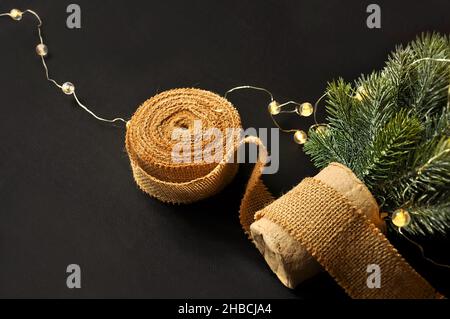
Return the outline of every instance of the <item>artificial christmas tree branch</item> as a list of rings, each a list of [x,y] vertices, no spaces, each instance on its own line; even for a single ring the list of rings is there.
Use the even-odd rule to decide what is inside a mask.
[[[448,201],[450,197],[450,115],[448,103],[450,75],[450,45],[448,37],[437,34],[424,34],[405,47],[399,47],[391,55],[382,71],[373,73],[368,76],[361,76],[353,85],[340,79],[329,84],[326,96],[326,107],[328,115],[329,129],[325,132],[310,131],[310,138],[304,149],[312,158],[317,167],[322,168],[335,160],[347,166],[366,184],[377,200],[381,210],[386,212],[391,216],[398,208],[406,209],[411,216],[411,223],[403,229],[410,234],[430,234],[447,232],[450,225],[450,214]]]

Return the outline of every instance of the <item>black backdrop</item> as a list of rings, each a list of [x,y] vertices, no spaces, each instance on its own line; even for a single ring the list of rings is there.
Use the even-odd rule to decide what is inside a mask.
[[[234,182],[219,195],[194,205],[174,206],[162,204],[139,191],[133,181],[124,147],[124,130],[97,122],[44,80],[42,67],[34,51],[37,40],[35,21],[28,16],[18,24],[5,17],[0,20],[0,297],[65,297],[294,298],[347,298],[328,275],[322,274],[293,291],[284,288],[270,271],[256,249],[248,242],[239,225],[237,213],[248,170],[243,169]],[[14,7],[35,9],[45,21],[44,31],[51,54],[48,61],[52,73],[59,82],[71,81],[77,85],[78,95],[102,115],[109,117],[119,115],[130,116],[140,103],[157,92],[176,87],[199,87],[222,93],[235,85],[250,84],[267,87],[282,100],[312,101],[322,94],[328,80],[341,76],[348,80],[382,66],[387,54],[396,44],[409,42],[420,32],[430,30],[450,33],[449,1],[376,1],[382,7],[382,29],[370,30],[365,25],[367,1],[159,1],[18,1],[1,0],[0,12],[6,12]],[[317,171],[289,135],[281,138],[281,165],[279,174],[266,177],[267,183],[276,194],[286,192],[304,177]],[[265,111],[265,97],[249,92],[236,95],[233,101],[239,110],[245,127],[271,127],[270,119]],[[416,269],[444,293],[450,293],[448,273],[424,261],[416,248],[395,238],[394,243]],[[421,240],[429,255],[446,263],[448,242],[443,239]],[[82,29],[70,31],[65,25],[67,5],[72,2],[79,4],[82,10]],[[66,267],[74,262],[82,268],[82,289],[69,290],[66,286]],[[306,128],[312,122],[284,116],[281,120],[285,126]]]

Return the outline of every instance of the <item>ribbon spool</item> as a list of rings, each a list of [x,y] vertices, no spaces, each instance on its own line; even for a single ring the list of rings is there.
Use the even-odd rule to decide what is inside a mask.
[[[191,148],[190,162],[175,163],[173,156],[174,147],[181,141],[171,138],[175,129],[189,130],[194,135],[195,121],[201,121],[203,128],[217,128],[224,134],[227,128],[241,128],[239,114],[232,104],[225,99],[213,93],[197,89],[174,89],[157,95],[144,102],[135,113],[127,126],[126,146],[130,159],[134,177],[141,189],[160,200],[165,202],[176,203],[189,203],[209,197],[218,192],[232,180],[237,170],[237,164],[223,162],[217,163],[206,163],[202,161],[194,161],[195,157],[202,156],[206,141],[202,141],[199,148]],[[227,148],[224,143],[223,148]]]
[[[238,148],[246,142],[259,145],[259,156],[249,180],[240,207],[240,221],[245,232],[251,237],[250,226],[257,219],[265,218],[275,223],[292,238],[296,240],[326,269],[352,298],[438,298],[442,297],[403,259],[373,223],[361,213],[361,209],[350,204],[349,198],[341,194],[330,185],[326,185],[315,179],[306,179],[291,191],[275,201],[260,178],[268,155],[263,144],[257,137],[236,138],[231,145],[221,144],[227,150],[219,162],[197,162],[193,159],[202,152],[207,142],[202,140],[198,148],[193,150],[190,163],[174,163],[173,149],[179,141],[172,138],[174,129],[195,131],[195,121],[200,120],[203,129],[218,128],[224,137],[228,128],[242,128],[238,112],[229,101],[214,93],[198,89],[175,89],[158,94],[142,104],[127,124],[126,145],[135,181],[142,190],[161,201],[175,204],[190,203],[209,197],[217,193],[231,181],[237,172],[238,164],[229,161],[235,154]],[[388,285],[379,289],[370,289],[365,282],[367,265],[379,263],[388,272],[382,275],[389,280]],[[229,143],[224,138],[220,143]],[[191,146],[196,144],[194,139]]]
[[[331,163],[313,178],[306,178],[290,191],[263,209],[256,213],[256,219],[270,221],[283,228],[283,242],[276,242],[281,233],[266,233],[265,241],[275,242],[276,249],[269,253],[272,263],[276,265],[274,272],[282,268],[291,271],[290,275],[301,277],[315,271],[308,256],[312,256],[336,281],[352,298],[363,299],[431,299],[443,297],[421,276],[413,269],[389,242],[382,232],[385,226],[378,213],[378,205],[366,187],[348,167],[338,163]],[[368,270],[375,266],[379,271],[379,286],[373,286],[370,282]],[[261,238],[257,248],[267,257],[263,250],[270,250],[270,246],[261,249]],[[287,264],[273,262],[281,259],[288,260]],[[302,269],[294,269],[298,273],[292,273],[292,268],[301,265]],[[256,227],[259,221],[252,224],[252,233]]]
[[[237,132],[242,127],[239,114],[232,104],[224,98],[212,92],[193,88],[185,88],[166,91],[151,98],[141,105],[127,124],[126,141],[126,147],[130,160],[134,178],[139,187],[148,194],[162,201],[177,204],[191,203],[214,195],[227,185],[234,177],[238,168],[238,163],[230,162],[239,147],[245,143],[251,143],[259,146],[259,155],[242,201],[240,217],[244,230],[248,233],[250,224],[254,221],[253,214],[274,199],[260,179],[261,173],[266,161],[267,155],[266,150],[262,142],[257,137],[247,137],[243,138],[235,134],[231,138],[231,146],[229,139],[223,139],[219,142],[224,150],[222,158],[212,163],[195,160],[203,151],[208,141],[201,141],[198,148],[191,147],[192,152],[189,163],[175,163],[173,159],[173,150],[179,141],[172,138],[173,130],[180,129],[189,130],[196,139],[195,134],[203,132],[194,132],[196,121],[201,121],[202,131],[214,128],[220,130],[223,137],[228,135],[227,129],[231,129]]]

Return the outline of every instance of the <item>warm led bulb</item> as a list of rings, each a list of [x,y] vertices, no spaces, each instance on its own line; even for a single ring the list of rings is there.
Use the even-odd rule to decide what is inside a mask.
[[[393,224],[398,227],[403,228],[401,227],[405,227],[410,223],[411,219],[410,215],[407,210],[403,209],[399,209],[395,211],[394,212],[391,219]]]
[[[316,133],[323,135],[327,134],[328,130],[329,129],[327,125],[318,125],[313,128]]]
[[[357,89],[357,91],[354,97],[359,101],[362,101],[364,97],[365,96],[367,95],[367,91],[366,90],[363,86],[359,86]]]
[[[71,83],[71,82],[67,82],[63,84],[61,88],[64,93],[68,95],[70,95],[74,93],[75,92],[75,88],[74,84]]]
[[[307,135],[304,131],[300,130],[297,130],[294,134],[294,140],[296,143],[301,145],[306,143],[307,139]]]
[[[23,12],[18,9],[12,9],[9,14],[9,16],[13,19],[17,21],[21,20],[23,15]]]
[[[274,101],[273,101],[269,104],[268,109],[269,113],[273,115],[276,115],[280,113],[281,109],[278,102]]]
[[[307,117],[313,114],[314,110],[313,105],[310,103],[308,101],[297,106],[296,111],[298,114],[302,116]]]
[[[48,47],[44,44],[41,43],[36,46],[36,53],[40,56],[44,57],[47,56],[48,52]]]

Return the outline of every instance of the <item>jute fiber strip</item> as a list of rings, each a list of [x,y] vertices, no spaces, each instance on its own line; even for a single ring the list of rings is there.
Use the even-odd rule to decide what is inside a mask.
[[[224,151],[223,158],[217,163],[206,163],[202,161],[195,162],[194,158],[212,141],[202,140],[200,148],[195,148],[192,141],[192,161],[188,163],[174,163],[172,152],[176,143],[181,141],[172,138],[172,134],[175,129],[184,128],[195,134],[195,121],[201,121],[203,131],[213,128],[219,128],[224,138],[227,134],[227,129],[241,129],[240,117],[237,111],[229,101],[214,93],[203,90],[190,88],[169,90],[152,97],[141,105],[133,116],[127,126],[126,141],[126,148],[129,155],[134,178],[141,189],[150,195],[164,202],[179,204],[191,203],[211,196],[217,193],[232,180],[236,173],[238,168],[236,161],[230,163],[230,159],[235,159],[236,151],[244,144],[256,144],[259,148],[258,160],[254,167],[245,192],[240,211],[240,220],[245,232],[248,233],[250,225],[254,220],[254,213],[275,200],[261,180],[261,174],[267,159],[267,153],[263,144],[258,138],[253,136],[242,138],[235,136],[230,140],[225,139],[221,140]]]
[[[261,180],[261,176],[267,157],[267,153],[261,141],[255,137],[238,138],[230,144],[226,138],[221,141],[226,151],[220,161],[211,163],[203,161],[184,163],[174,163],[172,151],[178,141],[171,138],[174,129],[181,128],[195,132],[195,120],[201,120],[203,130],[210,128],[218,128],[225,137],[227,128],[240,128],[241,124],[238,112],[229,101],[214,93],[198,89],[187,88],[170,90],[159,94],[142,103],[127,125],[126,147],[130,160],[134,178],[141,189],[150,195],[164,202],[177,204],[190,203],[209,197],[217,193],[231,181],[237,172],[238,164],[229,161],[234,158],[239,147],[246,143],[259,145],[259,156],[248,182],[240,207],[240,220],[244,230],[248,235],[250,226],[255,220],[255,215],[268,217],[286,230],[305,246],[308,250],[350,295],[355,298],[434,298],[439,296],[429,284],[413,270],[389,243],[382,233],[343,196],[328,186],[313,179],[306,179],[291,191],[276,201]],[[382,270],[382,289],[368,289],[366,283],[367,275],[366,268],[368,264],[378,264]],[[192,140],[193,156],[194,159],[210,141],[202,141],[196,144]]]
[[[378,228],[366,218],[358,208],[351,205],[348,199],[335,190],[319,180],[312,178],[306,178],[296,187],[279,199],[268,206],[258,213],[259,217],[265,216],[287,230],[292,236],[303,244],[306,248],[352,298],[366,298],[373,299],[378,298],[389,299],[406,298],[421,299],[438,298],[443,297],[406,262]],[[377,264],[381,270],[381,288],[369,288],[367,284],[368,274],[366,270],[369,264]]]
[[[292,236],[278,224],[265,217],[261,217],[252,223],[250,228],[251,236],[256,247],[260,252],[271,269],[282,283],[286,286],[293,289],[303,282],[316,275],[324,270],[317,261],[308,251],[302,243]],[[361,182],[357,178],[353,172],[345,166],[338,163],[331,163],[313,177],[319,180],[331,187],[349,200],[352,205],[358,207],[367,219],[374,223],[378,228],[384,232],[386,227],[386,223],[380,216],[380,208],[367,187]]]

